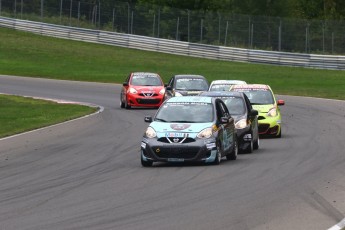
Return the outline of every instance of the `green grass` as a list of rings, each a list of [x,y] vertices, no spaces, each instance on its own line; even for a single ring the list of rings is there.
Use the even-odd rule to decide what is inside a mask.
[[[202,74],[210,81],[217,79],[237,79],[244,80],[250,83],[262,83],[269,84],[276,94],[284,94],[317,97],[340,99],[345,100],[345,71],[312,69],[297,67],[286,67],[232,62],[189,57],[130,49],[111,46],[46,37],[4,28],[0,28],[0,74],[72,80],[97,82],[122,83],[130,71],[145,71],[158,72],[166,82],[173,74],[184,73]]]
[[[59,104],[55,102],[30,98],[16,96],[0,95],[0,107],[1,111],[0,118],[0,138],[35,129],[47,126],[69,120],[89,114],[96,111],[97,108],[79,105],[67,104]]]

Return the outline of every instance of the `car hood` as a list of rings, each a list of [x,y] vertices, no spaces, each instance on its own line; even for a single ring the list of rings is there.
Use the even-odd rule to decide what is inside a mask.
[[[188,133],[190,137],[195,138],[197,134],[201,131],[206,128],[212,127],[213,123],[212,122],[208,123],[177,123],[157,122],[153,122],[149,125],[156,131],[158,138],[163,137],[165,137],[167,133]]]
[[[164,88],[163,86],[130,86],[133,88],[137,90],[139,94],[140,93],[157,93],[157,95],[160,91],[160,90]]]
[[[257,110],[259,113],[266,113],[271,109],[276,106],[273,105],[275,104],[268,104],[264,105],[252,105],[253,109]]]

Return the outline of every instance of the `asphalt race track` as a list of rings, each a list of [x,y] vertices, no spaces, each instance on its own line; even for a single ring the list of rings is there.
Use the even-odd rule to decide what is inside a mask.
[[[120,85],[61,81],[27,78],[0,76],[0,93],[50,98],[91,103],[103,106],[104,111],[95,115],[36,131],[0,140],[0,230],[59,230],[80,229],[84,230],[113,229],[139,230],[146,229],[184,229],[285,230],[314,229],[326,230],[345,218],[345,101],[337,101],[287,96],[278,96],[279,99],[284,99],[286,104],[282,106],[283,120],[283,135],[281,139],[260,139],[260,149],[252,154],[239,155],[236,161],[222,161],[219,166],[157,164],[152,168],[143,168],[140,163],[139,152],[141,137],[148,124],[144,122],[144,115],[154,115],[155,110],[147,109],[121,110],[119,104]]]

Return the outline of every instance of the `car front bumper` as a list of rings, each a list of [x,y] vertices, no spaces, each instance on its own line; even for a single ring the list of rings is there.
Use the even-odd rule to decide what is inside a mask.
[[[163,95],[158,95],[150,97],[143,96],[137,95],[128,95],[127,97],[128,101],[128,105],[132,106],[143,107],[158,107],[162,104],[163,100]]]
[[[258,125],[259,123],[258,129],[259,127],[259,135],[263,135],[276,136],[280,134],[281,128],[281,116],[279,115],[275,117],[261,116],[259,116]]]
[[[204,162],[209,163],[214,162],[217,152],[216,144],[214,139],[197,139],[193,142],[187,143],[167,143],[159,141],[156,139],[151,139],[143,138],[141,145],[141,156],[144,161],[161,162]]]

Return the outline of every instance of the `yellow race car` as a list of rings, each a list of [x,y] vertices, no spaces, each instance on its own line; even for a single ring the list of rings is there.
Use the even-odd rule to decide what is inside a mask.
[[[281,123],[282,123],[280,110],[279,106],[281,106],[285,104],[284,100],[276,100],[273,92],[269,85],[261,84],[248,84],[244,85],[233,85],[230,91],[236,91],[245,93],[249,99],[251,103],[253,108],[259,112],[258,118],[259,130],[259,134],[262,136],[270,136],[280,138],[282,134],[282,130]]]

